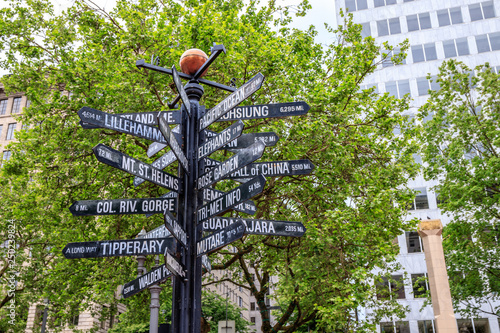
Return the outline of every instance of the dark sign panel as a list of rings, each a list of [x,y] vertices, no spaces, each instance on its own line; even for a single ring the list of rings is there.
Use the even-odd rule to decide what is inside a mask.
[[[306,160],[272,161],[274,162],[259,162],[248,165],[235,172],[230,174],[227,178],[233,179],[238,178],[249,178],[258,175],[263,175],[267,177],[301,175],[309,174],[313,171],[314,167],[311,161],[304,159]]]
[[[166,143],[166,141],[159,129],[148,125],[111,114],[87,107],[83,107],[77,112],[83,122],[124,133],[149,140],[162,143]]]
[[[184,247],[188,247],[187,241],[187,237],[186,233],[175,218],[169,211],[165,211],[164,216],[165,226],[170,232]]]
[[[247,148],[241,150],[235,155],[211,169],[211,170],[199,177],[197,181],[197,188],[201,189],[205,188],[222,179],[234,172],[253,162],[261,157],[266,146],[260,141]]]
[[[138,176],[146,180],[158,185],[174,191],[179,191],[179,179],[176,177],[156,168],[155,168],[148,164],[138,160],[102,144],[99,144],[93,148],[94,153],[98,160],[103,163],[127,172],[135,176]]]
[[[227,96],[223,101],[218,104],[213,108],[206,112],[204,116],[200,118],[200,124],[199,129],[200,131],[207,127],[211,124],[216,121],[244,100],[250,96],[261,87],[264,80],[264,76],[260,73],[254,76],[254,77],[244,84],[234,92]]]
[[[266,181],[264,176],[260,175],[234,189],[226,193],[217,199],[210,202],[202,206],[197,212],[198,222],[202,222],[207,219],[215,215],[222,213],[243,202],[262,192]]]
[[[112,115],[131,120],[152,126],[158,126],[157,119],[158,114],[167,121],[168,124],[180,124],[181,120],[181,111],[162,111],[158,112],[154,112],[132,113],[128,113],[114,114]],[[80,123],[81,126],[86,129],[90,129],[101,128],[100,126],[92,125],[87,123],[81,122]]]
[[[242,106],[236,107],[231,110],[218,119],[217,121],[223,121],[244,120],[279,117],[297,116],[305,114],[309,111],[310,108],[308,104],[304,102],[292,102],[288,103],[283,103],[271,104],[248,106]]]
[[[252,219],[245,219],[226,217],[220,217],[216,216],[205,221],[202,224],[204,231],[214,232],[225,228],[230,225],[239,221],[243,222],[246,227],[245,234],[265,235],[274,236],[283,236],[300,237],[305,233],[306,229],[301,222],[296,222]]]
[[[64,256],[69,259],[106,257],[123,256],[151,255],[163,254],[167,248],[172,251],[174,250],[174,238],[153,238],[149,239],[143,238],[136,238],[138,239],[124,240],[100,241],[80,242],[68,243],[62,251]]]
[[[123,298],[127,298],[134,295],[147,288],[155,284],[161,283],[171,276],[171,272],[167,269],[165,265],[161,265],[161,266],[154,268],[150,271],[134,280],[123,285],[122,292]]]
[[[178,277],[185,279],[186,277],[186,271],[182,264],[178,262],[178,260],[174,257],[167,251],[165,251],[165,264],[168,269],[175,275]]]
[[[250,215],[254,215],[256,212],[257,208],[253,202],[254,201],[248,200],[246,201],[233,207],[234,211],[239,211]],[[209,187],[204,189],[203,190],[203,199],[205,202],[209,202],[214,200],[220,197],[226,193],[227,192],[220,191]]]
[[[238,221],[232,224],[221,230],[214,233],[209,236],[202,238],[197,244],[197,255],[200,256],[211,253],[230,244],[235,241],[243,237],[245,230],[245,226],[242,221]]]
[[[137,238],[163,238],[171,236],[170,231],[167,230],[165,226],[166,225],[161,225],[161,226],[154,229],[148,232],[144,235]]]
[[[82,200],[74,202],[69,209],[73,216],[111,215],[130,214],[152,214],[161,213],[166,210],[171,211],[175,210],[177,203],[177,198],[143,198],[141,199],[123,199],[101,200]]]
[[[152,142],[148,148],[147,154],[148,158],[153,156],[163,149],[168,146],[167,144],[156,142]],[[180,134],[180,130],[181,130],[180,126],[176,126],[172,131],[177,137],[178,141],[182,141],[182,137]]]
[[[159,158],[154,161],[151,165],[156,168],[162,170],[172,163],[177,160],[177,159],[173,151],[169,151],[163,155]],[[144,181],[145,183],[145,179],[139,177],[135,177],[133,183],[135,187],[141,185]]]
[[[188,163],[187,159],[182,150],[174,134],[167,123],[162,118],[158,118],[158,122],[159,128],[161,132],[167,141],[172,150],[179,161],[184,170],[188,173]]]
[[[223,147],[223,149],[239,149],[246,148],[258,141],[260,141],[264,143],[266,147],[273,146],[280,140],[276,133],[272,132],[264,132],[262,133],[250,133],[244,134],[239,137]]]
[[[191,115],[191,111],[190,102],[188,97],[185,91],[178,72],[173,64],[172,69],[172,74],[175,85],[189,116]]]
[[[170,191],[165,194],[159,197],[160,198],[177,198],[177,193],[173,191]],[[154,214],[148,213],[144,215],[147,217],[149,217],[153,215]]]
[[[244,125],[242,121],[238,121],[214,136],[207,142],[198,147],[198,158],[200,159],[211,154],[232,141],[241,135],[242,131],[243,131]]]

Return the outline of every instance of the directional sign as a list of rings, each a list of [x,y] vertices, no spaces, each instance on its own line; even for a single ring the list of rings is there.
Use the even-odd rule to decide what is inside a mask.
[[[93,149],[95,155],[100,162],[107,164],[111,166],[127,172],[135,176],[138,176],[146,180],[158,185],[174,191],[179,191],[179,179],[176,177],[156,168],[155,168],[148,164],[138,160],[102,144],[97,144]]]
[[[133,113],[129,113],[113,114],[115,116],[123,118],[128,119],[148,125],[153,126],[158,126],[157,118],[158,114],[166,120],[168,124],[180,124],[181,120],[181,112],[177,110],[178,111],[169,111]],[[92,125],[87,123],[81,122],[82,128],[88,128],[92,129],[97,128],[101,128],[100,126]]]
[[[134,280],[123,285],[122,292],[123,298],[127,298],[134,295],[147,288],[155,284],[161,283],[171,276],[171,272],[167,269],[165,265],[161,265],[161,266],[154,268],[150,271]]]
[[[239,149],[246,148],[252,144],[258,141],[262,141],[266,146],[266,147],[270,146],[274,146],[278,142],[279,138],[276,133],[272,132],[264,132],[262,133],[251,133],[243,134],[234,140],[222,147],[222,149]],[[213,137],[215,133],[208,130],[204,130],[208,137]]]
[[[241,135],[242,131],[243,131],[244,125],[242,121],[238,121],[214,136],[210,140],[198,147],[198,158],[200,159],[211,154],[222,147],[229,143]]]
[[[160,199],[163,198],[177,198],[177,193],[173,191],[170,191],[165,194],[159,197]],[[144,215],[147,217],[149,217],[153,215],[152,213],[148,213]]]
[[[243,237],[245,230],[245,226],[242,221],[238,221],[223,229],[214,233],[209,236],[202,238],[197,244],[197,256],[201,256],[207,254],[209,254]]]
[[[138,238],[162,238],[171,237],[171,233],[165,227],[165,225],[161,225],[161,226],[154,229],[148,232],[144,235],[142,236],[138,236]]]
[[[152,238],[150,239],[142,238],[126,240],[97,241],[70,243],[67,244],[62,251],[64,256],[69,259],[105,257],[146,255],[163,254],[167,248],[171,251],[174,251],[174,238]]]
[[[175,85],[184,105],[189,116],[191,115],[191,111],[190,102],[188,97],[185,91],[178,72],[173,64],[172,69],[172,74]]]
[[[73,216],[111,215],[130,214],[144,214],[148,213],[152,214],[161,213],[166,210],[171,211],[175,211],[177,204],[177,198],[144,198],[142,199],[123,199],[101,200],[84,200],[76,201],[71,205],[69,209]]]
[[[246,201],[241,203],[233,207],[234,210],[242,212],[250,215],[254,215],[256,212],[257,208],[253,202],[254,201],[248,200]],[[214,200],[220,197],[226,193],[227,192],[220,191],[209,187],[204,189],[203,190],[203,199],[205,202],[209,202]]]
[[[305,233],[306,229],[301,222],[296,222],[252,219],[243,219],[227,217],[220,217],[216,216],[207,220],[202,223],[203,230],[212,232],[221,230],[234,223],[241,221],[245,224],[246,227],[245,234],[267,235],[272,236],[283,236],[300,237]]]
[[[157,142],[153,142],[148,148],[147,155],[149,157],[151,157],[169,145]],[[178,141],[182,141],[182,137],[180,133],[181,128],[179,127],[181,126],[176,126],[172,131],[177,137]]]
[[[177,160],[177,159],[173,151],[169,151],[163,155],[159,158],[154,161],[151,165],[156,168],[162,170],[172,163]],[[135,177],[133,183],[135,187],[136,187],[145,182],[145,179],[139,177]]]
[[[217,199],[210,202],[202,206],[197,212],[198,222],[202,222],[207,219],[213,216],[224,212],[236,205],[249,199],[262,192],[266,181],[264,176],[261,175],[254,178],[248,182],[241,185],[235,189],[226,193]]]
[[[207,127],[214,122],[231,110],[244,100],[250,96],[261,87],[264,80],[264,76],[260,73],[254,76],[254,77],[244,84],[234,92],[227,96],[223,101],[218,104],[213,108],[206,112],[204,116],[200,118],[199,127],[200,131]]]
[[[261,174],[267,177],[285,176],[310,174],[314,168],[314,164],[310,161],[306,159],[302,160],[277,161],[269,162],[261,162],[253,163],[244,167],[237,171],[232,173],[225,178],[233,179],[236,178],[249,178]]]
[[[83,107],[77,112],[83,122],[124,133],[149,140],[162,143],[167,143],[161,132],[158,128],[128,119],[87,107]]]
[[[211,271],[211,263],[207,255],[202,255],[201,258],[203,267],[210,273]]]
[[[169,211],[165,210],[164,215],[165,226],[170,232],[184,247],[188,247],[187,241],[187,237],[186,233],[175,218]]]
[[[172,150],[179,161],[184,170],[188,173],[188,163],[187,159],[182,150],[177,140],[169,126],[163,118],[158,117],[158,122],[159,128],[161,132],[167,141]]]
[[[265,150],[265,145],[260,141],[247,148],[241,150],[235,155],[223,162],[219,165],[213,168],[208,172],[198,178],[197,183],[197,187],[199,190],[205,188],[222,179],[232,173],[242,168],[248,164],[260,158]]]
[[[305,114],[309,111],[310,107],[306,102],[291,102],[289,103],[283,103],[271,104],[248,106],[243,106],[235,107],[217,120],[218,121],[248,120],[253,119],[269,118],[280,117],[297,116]]]
[[[186,271],[182,264],[178,262],[178,260],[171,255],[168,251],[165,251],[165,264],[168,269],[175,275],[178,277],[185,279],[186,275]]]

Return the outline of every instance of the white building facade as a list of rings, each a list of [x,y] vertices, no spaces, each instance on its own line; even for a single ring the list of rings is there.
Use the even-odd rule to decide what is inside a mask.
[[[375,85],[378,93],[389,93],[398,97],[410,94],[412,99],[409,115],[413,115],[427,101],[429,89],[433,90],[439,88],[426,79],[427,75],[435,76],[444,60],[455,58],[463,62],[470,68],[489,62],[496,72],[500,72],[500,0],[487,1],[473,0],[335,0],[337,22],[342,25],[343,19],[339,16],[340,8],[353,14],[354,22],[363,26],[363,36],[371,35],[379,45],[385,41],[394,46],[408,38],[410,45],[404,65],[393,66],[391,62],[386,62],[362,83],[368,87]],[[410,309],[403,321],[397,322],[389,318],[379,325],[379,332],[424,333],[436,332],[433,321],[434,314],[431,306],[422,307],[424,300],[413,287],[413,283],[419,277],[425,275],[427,270],[421,240],[416,232],[408,232],[398,237],[400,252],[398,260],[404,270],[392,277],[401,279],[405,287],[397,291],[399,301]],[[409,212],[409,217],[440,219],[444,226],[450,221],[449,217],[441,213],[437,206],[436,194],[431,190],[436,181],[425,181],[421,176],[409,183],[410,187],[420,192]],[[500,333],[499,320],[497,316],[482,314],[480,318],[457,318],[460,332],[481,333]]]

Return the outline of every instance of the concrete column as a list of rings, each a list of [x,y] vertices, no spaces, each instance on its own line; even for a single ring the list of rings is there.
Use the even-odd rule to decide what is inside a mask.
[[[435,318],[435,324],[437,333],[457,333],[458,329],[456,319],[454,313],[444,255],[441,236],[442,232],[442,222],[437,218],[436,220],[425,220],[420,223],[418,233],[422,239],[428,273],[431,297]]]
[[[160,306],[159,297],[160,293],[162,289],[158,284],[155,284],[148,288],[149,289],[151,294],[150,313],[150,326],[149,333],[158,333],[159,311]]]

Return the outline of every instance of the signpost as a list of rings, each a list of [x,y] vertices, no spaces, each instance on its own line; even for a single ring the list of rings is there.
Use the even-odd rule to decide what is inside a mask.
[[[201,316],[201,278],[203,273],[212,271],[208,255],[248,235],[301,237],[307,231],[302,223],[296,222],[224,217],[218,216],[232,209],[244,214],[255,215],[257,207],[250,199],[262,193],[268,177],[307,175],[315,169],[310,160],[254,162],[263,155],[265,147],[273,147],[279,139],[275,132],[243,134],[244,120],[305,115],[310,107],[304,102],[296,102],[243,106],[238,105],[262,87],[264,77],[260,72],[238,89],[200,78],[210,65],[225,49],[223,45],[214,45],[209,59],[192,73],[178,73],[174,65],[171,69],[137,60],[136,67],[151,70],[172,76],[179,94],[169,106],[175,105],[181,98],[183,103],[181,110],[154,112],[110,114],[86,106],[78,111],[83,129],[104,128],[150,141],[147,156],[151,157],[168,146],[172,149],[150,164],[141,161],[100,143],[92,148],[97,160],[134,176],[134,187],[148,181],[170,191],[157,198],[95,200],[78,200],[69,209],[74,216],[137,214],[151,214],[163,213],[165,224],[132,240],[96,241],[66,244],[62,254],[67,258],[75,259],[122,256],[141,256],[137,259],[144,261],[147,255],[165,255],[165,263],[123,286],[122,294],[125,299],[172,276],[173,282],[172,309],[172,333],[199,333]],[[201,84],[232,92],[228,96],[208,111],[199,102],[204,92]],[[226,192],[216,189],[218,182],[230,178],[242,184]],[[222,149],[235,154],[221,162],[208,158],[210,154]],[[224,121],[237,121],[218,133],[207,129],[212,123]],[[161,170],[179,160],[178,175],[172,175]],[[156,333],[155,328],[151,327],[149,332]],[[190,81],[183,86],[182,79]],[[179,124],[171,130],[170,124]],[[157,301],[158,293],[151,299]]]

